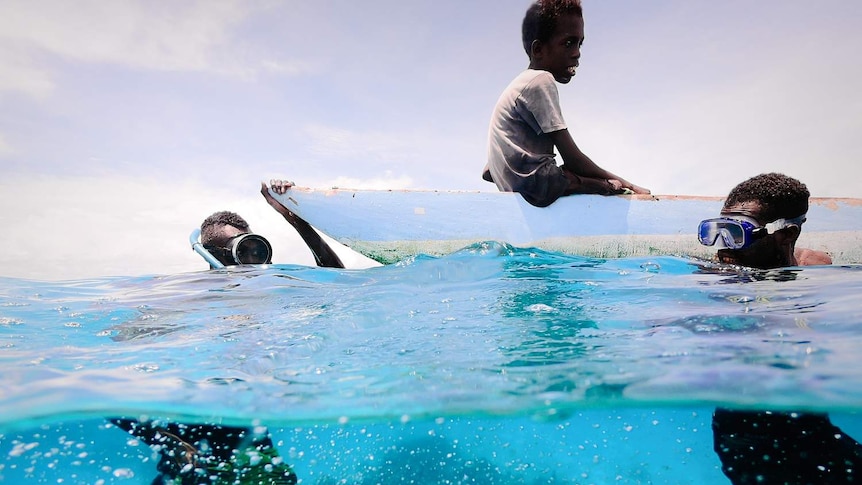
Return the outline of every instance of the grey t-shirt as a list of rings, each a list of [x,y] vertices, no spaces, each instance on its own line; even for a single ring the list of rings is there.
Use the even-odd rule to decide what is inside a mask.
[[[542,207],[549,205],[562,195],[569,183],[554,159],[554,145],[548,133],[567,128],[560,109],[558,91],[552,74],[547,71],[528,69],[517,76],[504,91],[496,104],[489,128],[488,147],[488,160],[483,173],[483,179],[494,182],[500,191],[519,192],[530,204]]]

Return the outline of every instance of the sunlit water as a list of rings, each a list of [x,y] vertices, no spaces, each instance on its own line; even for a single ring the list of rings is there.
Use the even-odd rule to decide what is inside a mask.
[[[156,474],[154,451],[104,419],[115,416],[266,426],[303,484],[366,483],[649,483],[698,484],[727,483],[713,449],[711,415],[715,406],[826,411],[847,434],[862,439],[862,356],[862,304],[862,266],[844,266],[748,272],[680,258],[590,259],[487,243],[441,258],[421,257],[395,265],[361,270],[337,270],[286,265],[162,276],[43,282],[0,278],[0,481],[7,483],[149,484]]]

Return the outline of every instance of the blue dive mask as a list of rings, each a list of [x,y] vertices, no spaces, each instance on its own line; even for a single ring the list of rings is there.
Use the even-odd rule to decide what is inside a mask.
[[[723,217],[704,220],[699,224],[698,237],[700,243],[707,246],[714,246],[718,249],[743,249],[749,246],[762,237],[793,225],[799,226],[806,221],[806,214],[790,219],[779,219],[762,226],[755,220],[746,216]]]

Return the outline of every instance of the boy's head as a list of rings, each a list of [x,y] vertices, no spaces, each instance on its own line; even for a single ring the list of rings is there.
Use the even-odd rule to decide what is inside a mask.
[[[201,243],[205,246],[223,246],[232,238],[238,235],[250,232],[249,224],[239,215],[233,212],[225,211],[219,211],[207,217],[201,224]]]
[[[202,245],[218,260],[225,266],[236,264],[232,257],[228,248],[230,240],[240,235],[250,233],[250,228],[247,222],[239,215],[233,212],[225,211],[221,211],[212,214],[203,221],[201,225],[201,233],[200,240]]]
[[[556,29],[558,19],[565,14],[573,14],[582,18],[583,14],[580,0],[538,0],[529,7],[524,18],[522,26],[522,39],[524,48],[528,56],[532,59],[532,46],[534,41],[547,43]]]
[[[242,217],[235,213],[227,211],[219,211],[206,218],[201,225],[200,242],[209,253],[225,266],[240,264],[271,264],[272,250],[270,243],[263,237],[252,233],[248,223]]]
[[[525,16],[522,27],[522,38],[525,50],[530,58],[530,68],[550,72],[558,82],[564,84],[569,82],[574,75],[579,64],[580,48],[584,38],[584,24],[580,0],[539,0],[529,7]]]
[[[759,205],[758,218],[762,219],[762,223],[767,223],[782,218],[787,219],[799,216],[806,213],[808,209],[810,193],[804,183],[794,178],[778,173],[764,173],[756,176],[742,182],[733,188],[724,202],[723,212],[755,201]]]
[[[731,190],[721,211],[721,217],[737,220],[741,219],[751,221],[760,235],[749,246],[739,249],[720,249],[717,254],[720,261],[735,264],[764,269],[792,266],[796,266],[795,246],[808,210],[810,194],[805,184],[794,178],[778,173],[766,173],[751,178],[739,184]]]

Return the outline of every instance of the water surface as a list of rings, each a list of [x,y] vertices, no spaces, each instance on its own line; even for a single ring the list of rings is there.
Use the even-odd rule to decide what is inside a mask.
[[[825,411],[849,434],[862,438],[862,367],[859,360],[862,275],[859,266],[814,267],[767,271],[747,271],[694,260],[667,257],[602,260],[486,242],[442,258],[420,257],[392,265],[362,270],[341,270],[284,265],[171,275],[48,282],[0,279],[0,480],[13,483],[119,483],[148,483],[155,474],[152,451],[103,419],[115,415],[244,425],[266,425],[304,483],[727,483],[712,450],[710,415],[715,406]]]

